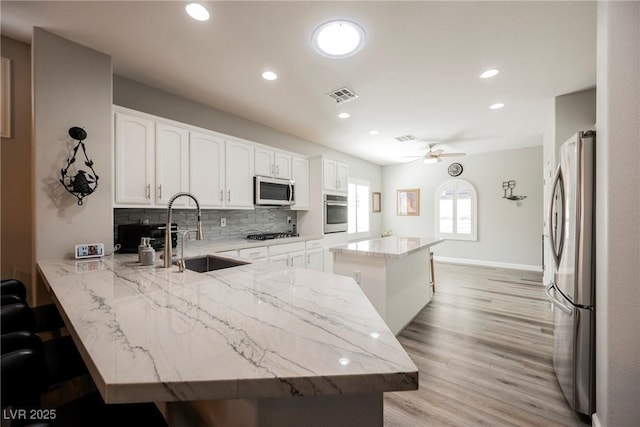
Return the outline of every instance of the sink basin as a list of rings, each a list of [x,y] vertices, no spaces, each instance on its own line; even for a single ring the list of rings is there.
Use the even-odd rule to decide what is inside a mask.
[[[185,268],[194,271],[202,273],[217,270],[248,264],[247,262],[239,261],[215,256],[209,255],[207,256],[189,258],[185,259]]]

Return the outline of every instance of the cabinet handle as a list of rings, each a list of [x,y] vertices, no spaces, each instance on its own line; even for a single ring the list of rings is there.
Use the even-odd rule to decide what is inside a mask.
[[[149,199],[150,199],[150,184],[147,184],[146,189],[146,198]]]
[[[310,255],[307,255],[307,265],[311,264],[310,263]]]
[[[161,200],[162,198],[162,187],[161,183],[158,187],[158,200]]]
[[[277,165],[276,168],[276,175],[279,175],[279,165]]]
[[[228,190],[227,193],[227,202],[230,202],[230,190]]]
[[[271,164],[270,166],[271,174],[274,175],[275,175],[275,171],[274,164]]]
[[[220,190],[220,197],[219,199],[222,203],[223,199],[223,190]]]

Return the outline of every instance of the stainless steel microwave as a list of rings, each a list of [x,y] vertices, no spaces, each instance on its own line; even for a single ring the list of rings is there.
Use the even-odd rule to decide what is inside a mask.
[[[281,206],[291,206],[295,204],[295,186],[293,180],[274,178],[259,176],[254,176],[254,205]]]

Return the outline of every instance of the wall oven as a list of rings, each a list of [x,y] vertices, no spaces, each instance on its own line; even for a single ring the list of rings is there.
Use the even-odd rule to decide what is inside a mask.
[[[254,205],[281,206],[291,206],[295,204],[295,198],[294,181],[290,180],[258,176],[254,176]]]
[[[324,233],[346,232],[348,228],[348,201],[347,196],[329,195],[327,193],[324,197]]]

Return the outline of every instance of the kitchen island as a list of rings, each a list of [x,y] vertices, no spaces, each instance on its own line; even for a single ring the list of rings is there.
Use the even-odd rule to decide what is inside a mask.
[[[334,254],[334,273],[354,278],[394,334],[399,334],[426,305],[431,300],[431,289],[429,285],[430,269],[430,247],[443,241],[439,238],[401,237],[393,236],[335,246],[330,249]]]
[[[175,268],[144,267],[137,263],[137,255],[117,255],[95,260],[38,262],[38,270],[60,311],[98,389],[107,403],[156,402],[171,426],[221,425],[264,426],[383,426],[382,392],[416,390],[419,371],[353,279],[336,275],[260,262],[206,273],[180,272]]]

